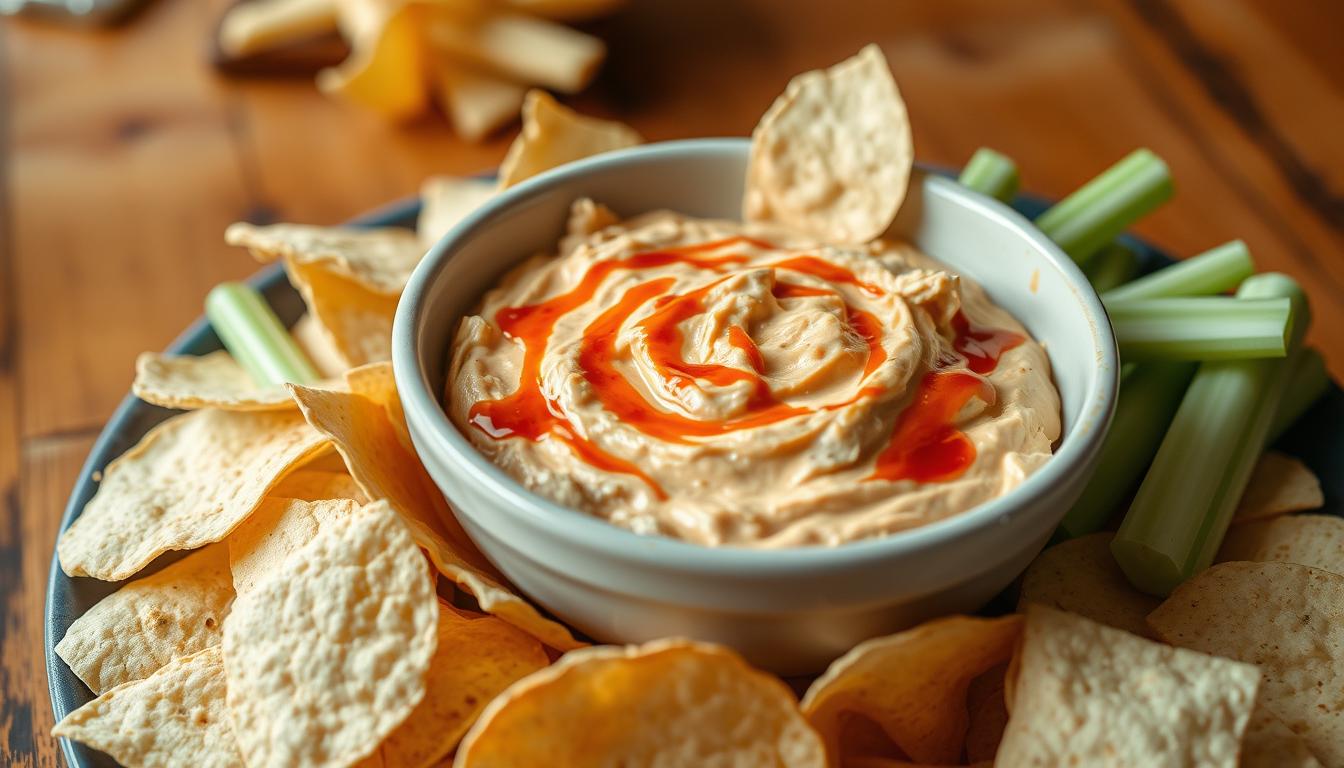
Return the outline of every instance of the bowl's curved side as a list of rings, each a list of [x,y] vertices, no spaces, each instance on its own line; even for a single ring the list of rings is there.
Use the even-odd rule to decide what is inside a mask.
[[[421,458],[486,554],[531,597],[600,639],[641,640],[650,627],[677,632],[677,624],[656,621],[658,611],[689,606],[715,615],[722,631],[732,615],[761,617],[878,610],[940,593],[958,593],[981,572],[994,572],[975,593],[978,601],[949,597],[945,605],[954,610],[972,610],[999,589],[1038,551],[1088,476],[1114,406],[1118,376],[1114,339],[1100,302],[1076,266],[1016,212],[944,179],[922,175],[897,224],[926,250],[977,277],[1048,346],[1066,382],[1066,435],[1056,456],[1015,491],[968,512],[909,531],[840,546],[765,551],[740,548],[707,548],[668,538],[640,536],[527,491],[475,449],[447,419],[440,402],[450,338],[457,321],[502,272],[524,255],[553,248],[573,198],[590,197],[629,215],[667,207],[698,217],[734,218],[740,205],[748,142],[744,140],[699,140],[648,146],[597,157],[542,174],[506,192],[465,219],[431,251],[408,283],[394,325],[393,362],[410,429]],[[965,247],[968,232],[997,248],[985,261]],[[705,631],[700,636],[744,647],[742,632]],[[862,638],[848,630],[829,632],[832,646]],[[989,270],[1007,263],[1014,270],[1013,283]],[[900,563],[902,578],[892,579],[892,563]],[[680,626],[705,629],[707,621]],[[625,615],[616,613],[623,594]],[[642,600],[651,610],[634,611]]]
[[[64,575],[54,551],[48,573],[44,623],[45,664],[48,678],[48,688],[56,721],[94,698],[91,692],[53,650],[72,622],[101,599],[123,585],[86,578],[75,579]],[[96,476],[114,459],[133,446],[153,427],[177,412],[149,404],[129,393],[121,402],[97,438],[86,459],[62,515],[58,536],[73,523],[97,489]],[[246,281],[256,287],[286,325],[294,323],[304,311],[303,299],[289,283],[280,264],[265,267]],[[200,355],[221,349],[221,343],[206,319],[200,316],[164,350],[169,354]],[[419,211],[419,199],[393,203],[351,221],[351,226],[413,226]],[[117,765],[109,756],[68,739],[60,739],[62,754],[70,768],[98,768]],[[151,569],[160,568],[183,554],[163,556]]]

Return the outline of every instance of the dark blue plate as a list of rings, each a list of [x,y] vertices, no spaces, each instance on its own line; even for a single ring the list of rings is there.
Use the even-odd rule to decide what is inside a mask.
[[[121,585],[88,578],[71,579],[62,572],[53,553],[48,582],[44,640],[50,693],[56,721],[94,698],[92,693],[54,652],[54,647],[74,620]],[[1344,434],[1338,427],[1344,423],[1344,394],[1337,385],[1302,420],[1279,441],[1278,448],[1304,460],[1321,479],[1326,497],[1326,510],[1332,514],[1344,514]],[[111,461],[138,442],[152,428],[175,412],[148,404],[128,395],[112,416],[92,448],[66,506],[59,530],[64,533],[96,491],[97,484],[92,478]],[[250,279],[286,324],[291,324],[304,312],[304,304],[278,264],[265,268]],[[198,319],[166,349],[169,353],[199,355],[221,349],[220,341],[204,318]],[[356,226],[400,226],[413,228],[419,209],[418,199],[387,206],[350,222]],[[68,765],[74,768],[110,767],[117,765],[108,755],[62,738],[60,747]],[[1123,239],[1140,257],[1142,271],[1146,272],[1169,264],[1172,259],[1154,247],[1130,236]],[[1025,196],[1015,201],[1014,207],[1032,219],[1047,207],[1046,200]],[[166,555],[140,575],[161,568],[175,557]]]

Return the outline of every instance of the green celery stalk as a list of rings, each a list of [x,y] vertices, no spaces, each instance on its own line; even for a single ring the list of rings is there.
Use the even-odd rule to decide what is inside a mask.
[[[1101,529],[1121,502],[1137,484],[1156,453],[1196,369],[1195,363],[1152,363],[1133,367],[1124,375],[1114,417],[1101,449],[1096,473],[1062,521],[1056,538],[1072,538],[1095,532]]]
[[[1287,384],[1266,440],[1267,445],[1274,443],[1306,413],[1330,388],[1330,379],[1323,359],[1317,349],[1301,346],[1290,359],[1290,371]]]
[[[1287,297],[1269,298],[1195,297],[1131,300],[1107,307],[1122,358],[1128,362],[1159,360],[1219,360],[1286,356],[1293,303]]]
[[[242,283],[227,282],[216,286],[207,295],[205,306],[206,315],[226,348],[259,387],[293,383],[311,385],[319,380],[319,375],[276,316],[257,291]]]
[[[1139,268],[1135,255],[1125,246],[1117,242],[1112,242],[1096,254],[1084,267],[1084,272],[1094,289],[1102,295],[1132,280]]]
[[[1011,201],[1016,194],[1019,184],[1018,170],[1014,162],[1009,158],[987,147],[981,147],[973,155],[959,177],[959,182],[966,187],[1006,203]]]
[[[1234,288],[1242,281],[1254,273],[1254,265],[1249,251],[1243,241],[1235,240],[1181,261],[1121,286],[1106,290],[1102,297],[1108,306],[1131,300],[1173,297],[1215,295]]]
[[[1150,150],[1139,148],[1036,218],[1037,227],[1055,242],[1075,261],[1084,263],[1138,219],[1153,210],[1171,197],[1173,189],[1169,171],[1165,163]]]
[[[1162,596],[1211,563],[1261,451],[1291,372],[1287,357],[1251,360],[1205,362],[1199,367],[1110,548],[1128,580],[1141,591]],[[1287,276],[1264,273],[1245,280],[1236,296],[1243,299],[1288,298],[1293,304],[1290,349],[1298,346],[1310,319],[1302,289]]]

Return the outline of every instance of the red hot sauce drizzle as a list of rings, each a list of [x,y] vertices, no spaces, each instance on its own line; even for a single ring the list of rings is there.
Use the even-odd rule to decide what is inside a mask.
[[[670,443],[693,444],[695,439],[768,425],[821,410],[833,410],[881,392],[865,386],[847,401],[814,409],[779,403],[764,380],[765,362],[746,329],[733,325],[726,329],[728,344],[745,352],[751,371],[712,363],[692,363],[682,358],[683,336],[679,324],[705,311],[705,297],[721,280],[682,295],[665,294],[675,280],[662,277],[633,286],[588,325],[580,342],[579,365],[594,394],[610,414],[641,432]],[[687,246],[637,253],[625,259],[595,263],[572,290],[536,304],[501,309],[494,318],[506,337],[521,343],[524,352],[518,390],[500,399],[475,403],[469,413],[469,422],[493,439],[516,437],[538,441],[549,435],[565,441],[584,462],[603,470],[635,476],[646,482],[660,499],[668,498],[664,490],[635,464],[610,454],[574,431],[558,402],[547,398],[540,388],[540,367],[546,344],[559,318],[590,301],[606,278],[616,271],[655,268],[677,263],[721,273],[746,262],[748,257],[737,253],[713,254],[730,246],[773,247],[770,243],[740,236]],[[936,369],[923,375],[909,405],[897,416],[889,446],[879,454],[871,479],[935,482],[958,478],[975,460],[975,447],[955,425],[957,416],[972,396],[994,403],[994,387],[981,376],[995,369],[1000,355],[1025,341],[1019,333],[973,326],[959,311],[953,318],[954,348],[964,357],[971,372]],[[631,315],[652,300],[655,310],[640,322],[650,360],[668,388],[680,389],[699,379],[720,387],[748,381],[753,389],[743,414],[725,421],[702,421],[653,406],[616,367],[618,331]],[[807,255],[776,262],[772,267],[814,276],[829,282],[853,285],[871,295],[882,295],[881,288],[862,281],[843,267]],[[881,323],[873,314],[847,305],[847,324],[869,347],[864,380],[888,358],[880,343]],[[837,294],[834,290],[778,280],[772,292],[778,300]]]

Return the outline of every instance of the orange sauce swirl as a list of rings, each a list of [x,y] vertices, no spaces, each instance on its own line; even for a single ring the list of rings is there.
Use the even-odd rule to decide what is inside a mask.
[[[751,370],[713,363],[696,363],[684,360],[682,323],[706,311],[705,297],[722,279],[684,294],[667,293],[676,280],[667,276],[633,286],[586,327],[579,345],[579,369],[604,409],[623,423],[651,437],[677,444],[695,444],[697,439],[764,426],[851,404],[861,398],[881,395],[879,388],[861,385],[888,357],[880,341],[882,324],[875,315],[846,304],[846,323],[867,345],[868,355],[856,394],[844,402],[816,407],[793,406],[776,399],[767,384],[765,361],[747,329],[731,324],[724,331],[727,343],[743,352]],[[659,499],[667,499],[665,491],[634,463],[613,455],[575,431],[559,402],[544,396],[539,378],[547,341],[560,318],[588,303],[611,274],[681,264],[722,274],[749,261],[747,256],[727,250],[732,247],[774,248],[770,242],[739,236],[687,246],[647,251],[593,265],[571,290],[538,303],[501,309],[494,319],[506,337],[522,345],[523,355],[518,389],[503,398],[473,403],[468,422],[493,439],[519,438],[536,441],[552,436],[565,442],[585,462],[602,470],[636,476],[651,487]],[[965,359],[968,370],[936,368],[922,376],[908,405],[898,414],[888,446],[878,456],[870,480],[937,482],[958,478],[975,460],[975,445],[956,426],[956,417],[973,396],[993,404],[995,388],[983,375],[993,371],[1001,355],[1026,340],[1016,332],[975,326],[959,312],[953,317],[954,349]],[[616,366],[619,331],[628,319],[652,301],[654,310],[636,324],[654,369],[668,390],[677,390],[701,381],[720,387],[747,381],[751,391],[743,414],[727,420],[705,421],[653,405]],[[851,285],[872,296],[883,295],[882,288],[863,281],[846,268],[812,256],[796,256],[770,264],[770,268],[810,275],[832,284]],[[780,300],[839,294],[837,290],[777,280],[771,292]]]

